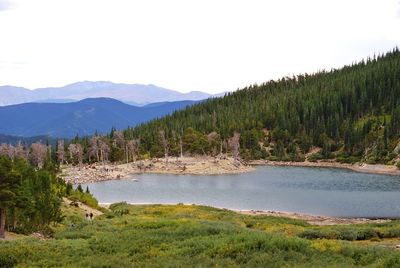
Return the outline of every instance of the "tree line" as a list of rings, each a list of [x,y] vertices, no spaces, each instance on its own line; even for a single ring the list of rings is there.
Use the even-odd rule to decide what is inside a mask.
[[[62,218],[60,207],[61,201],[61,197],[65,195],[66,186],[62,179],[57,178],[54,168],[50,162],[44,161],[41,168],[37,169],[23,158],[17,157],[12,158],[5,156],[0,156],[0,238],[4,238],[6,229],[17,232],[28,233],[36,230],[40,230],[45,232],[49,230],[48,226],[53,222],[59,222]]]
[[[81,187],[74,189],[71,184],[66,184],[63,179],[57,176],[59,172],[59,165],[53,160],[51,146],[36,142],[29,147],[19,144],[15,146],[4,144],[0,145],[0,238],[5,238],[5,230],[21,233],[31,233],[35,231],[39,231],[45,235],[51,235],[53,231],[49,226],[62,221],[63,217],[61,210],[62,198],[67,197],[73,201],[80,201],[97,208],[97,202],[90,193],[88,187],[84,193]]]
[[[143,138],[127,138],[125,132],[112,129],[110,135],[96,135],[81,138],[77,137],[72,140],[59,140],[55,146],[45,144],[40,141],[33,143],[29,146],[25,144],[19,143],[15,146],[8,144],[0,144],[0,156],[5,156],[11,159],[20,158],[28,162],[33,166],[37,168],[42,168],[47,158],[59,165],[69,164],[76,165],[81,165],[85,163],[100,163],[111,162],[126,163],[133,162],[139,159],[155,157],[176,157],[186,155],[211,155],[215,156],[230,153],[238,159],[240,151],[240,134],[236,133],[230,138],[226,140],[222,140],[219,134],[215,132],[210,133],[206,135],[191,128],[187,128],[181,135],[174,135],[170,138],[167,133],[162,128],[157,132],[158,136],[157,143],[149,147],[142,143]]]
[[[188,130],[199,133],[194,142],[202,144],[211,133],[217,133],[219,142],[224,143],[236,133],[240,133],[240,154],[243,158],[252,159],[264,158],[272,160],[303,161],[313,145],[322,149],[309,159],[327,159],[334,158],[338,161],[347,162],[363,161],[371,163],[379,163],[394,164],[400,151],[399,139],[400,133],[400,50],[396,48],[390,52],[338,69],[283,78],[258,85],[253,85],[228,94],[224,97],[210,99],[167,116],[123,131],[126,137],[140,137],[142,146],[146,151],[158,153],[163,150],[157,133],[161,128],[172,144],[176,144],[175,139],[185,136]],[[213,152],[212,146],[203,146],[209,153]]]
[[[236,158],[296,161],[328,159],[344,162],[362,162],[393,164],[397,161],[400,150],[400,52],[396,47],[390,52],[338,69],[283,78],[258,85],[253,85],[227,94],[223,97],[209,99],[164,117],[121,131],[114,129],[106,135],[94,135],[90,137],[77,137],[69,141],[60,140],[51,151],[51,157],[60,164],[67,163],[77,164],[108,161],[115,162],[128,162],[144,158],[190,155],[209,155],[213,156],[230,154]],[[24,150],[26,155],[31,154],[31,161],[39,165],[44,154],[43,144],[36,143]],[[17,145],[12,151],[18,155],[22,154],[21,146]],[[0,154],[7,152],[7,145],[1,145]],[[313,155],[308,154],[313,147],[320,148]]]

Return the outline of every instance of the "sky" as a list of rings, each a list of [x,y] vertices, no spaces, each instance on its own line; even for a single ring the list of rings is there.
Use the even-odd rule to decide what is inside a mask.
[[[12,85],[33,88],[64,85],[84,80],[129,83],[152,84],[183,92],[198,90],[211,93],[230,91],[249,85],[296,74],[340,67],[373,55],[390,50],[400,45],[400,0],[270,0],[118,0],[0,0],[0,85]]]

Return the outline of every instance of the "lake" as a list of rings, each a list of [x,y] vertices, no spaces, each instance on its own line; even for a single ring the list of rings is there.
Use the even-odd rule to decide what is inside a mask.
[[[139,181],[134,181],[130,178],[126,179],[83,184],[84,190],[88,185],[90,190],[100,203],[111,203],[123,201],[130,203],[145,203],[168,204],[182,203],[207,205],[222,208],[246,210],[272,210],[304,213],[309,214],[342,217],[362,217],[375,218],[380,217],[400,218],[400,176],[392,176],[358,173],[351,170],[326,168],[292,167],[259,166],[255,172],[232,175],[181,175],[159,174],[147,174],[131,175]]]

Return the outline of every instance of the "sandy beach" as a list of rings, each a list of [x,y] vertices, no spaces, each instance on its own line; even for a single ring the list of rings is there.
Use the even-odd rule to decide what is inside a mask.
[[[77,166],[63,166],[61,175],[66,182],[74,184],[84,183],[117,179],[122,179],[127,177],[132,174],[152,173],[159,174],[186,174],[207,175],[230,174],[244,173],[254,171],[256,167],[237,162],[232,158],[196,157],[185,157],[181,158],[170,158],[168,163],[163,159],[148,159],[125,164],[110,164],[108,163],[103,165],[98,163],[89,165]]]

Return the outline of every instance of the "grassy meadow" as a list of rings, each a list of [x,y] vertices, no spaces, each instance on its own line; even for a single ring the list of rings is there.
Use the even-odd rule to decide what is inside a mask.
[[[79,208],[63,205],[63,212],[65,216],[62,224],[54,227],[54,236],[48,239],[40,239],[29,236],[25,236],[12,240],[0,241],[0,267],[283,267],[355,267],[359,266],[378,267],[400,267],[400,252],[392,246],[400,243],[400,221],[394,221],[386,223],[344,226],[312,226],[303,221],[276,217],[243,215],[231,211],[202,206],[174,205],[151,205],[135,206],[119,203],[111,206],[109,211],[91,221],[86,220]]]

